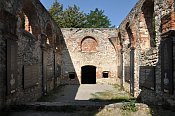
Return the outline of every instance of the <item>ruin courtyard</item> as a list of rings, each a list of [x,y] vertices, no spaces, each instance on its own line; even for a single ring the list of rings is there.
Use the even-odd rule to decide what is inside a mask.
[[[134,100],[137,107],[146,112],[150,109],[155,112],[160,112],[156,115],[166,114],[166,112],[155,109],[156,106],[165,108],[169,113],[169,115],[175,115],[175,90],[175,4],[174,0],[139,0],[117,28],[60,28],[52,18],[46,9],[39,0],[0,0],[0,110],[7,111],[21,109],[39,111],[63,111],[67,109],[83,111],[82,107],[90,110],[94,108],[96,112],[88,115],[94,115],[99,112],[99,108],[113,109],[122,107],[122,102],[130,102]],[[115,92],[118,97],[122,94],[127,95],[127,100],[125,95],[122,100],[117,97],[115,99],[101,99],[94,102],[91,95],[97,96],[100,91],[104,94],[108,94],[110,98]],[[58,96],[54,99],[49,97],[54,95]],[[12,114],[12,116],[18,116],[18,114]],[[51,112],[51,115],[58,115]],[[81,111],[79,115],[83,115]],[[140,112],[136,115],[141,115]],[[70,115],[77,115],[75,113]],[[145,116],[149,114],[145,113]]]

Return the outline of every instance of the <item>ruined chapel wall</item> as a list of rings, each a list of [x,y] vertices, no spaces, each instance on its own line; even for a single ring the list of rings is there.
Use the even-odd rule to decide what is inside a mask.
[[[126,35],[128,23],[132,33],[130,34],[136,35],[134,39],[136,40],[136,42],[134,52],[134,76],[135,82],[134,80],[135,91],[134,89],[135,94],[141,96],[142,100],[145,102],[151,103],[155,103],[155,104],[162,101],[164,99],[170,98],[174,97],[171,94],[168,98],[168,94],[162,92],[161,81],[161,49],[161,34],[166,32],[170,30],[174,30],[174,17],[173,19],[174,13],[174,2],[171,0],[167,0],[163,1],[155,0],[154,1],[150,0],[140,0],[130,12],[128,15],[119,26],[118,30],[121,34],[122,40],[122,48],[124,56],[124,64],[130,64],[129,60],[125,58],[129,58],[131,49],[130,47],[132,43],[129,39],[130,38],[128,34]],[[141,87],[142,85],[141,81],[143,81],[145,75],[150,76],[145,74],[144,73],[141,68],[150,68],[153,67],[155,72],[154,71],[154,75],[152,75],[154,79],[150,82],[147,80],[148,82],[152,84],[154,83],[154,89],[152,89],[145,87]],[[154,11],[152,15],[148,13],[149,9],[144,9],[143,13],[143,8],[147,8],[145,7],[150,4],[150,3],[154,5],[153,7]],[[149,18],[146,17],[151,17],[154,19],[152,20],[154,25],[148,25],[145,20]],[[127,70],[124,70],[125,74],[127,74]],[[151,46],[151,43],[154,43],[154,46]],[[143,43],[143,41],[147,41],[147,43]],[[153,36],[149,35],[153,33]],[[150,45],[149,47],[149,43],[150,41]],[[136,29],[132,28],[135,27]],[[129,89],[128,86],[127,89]],[[131,76],[130,74],[129,77]]]
[[[0,60],[1,58],[0,67],[0,72],[2,76],[0,76],[0,108],[4,106],[4,105],[8,105],[16,103],[23,103],[31,101],[35,101],[42,96],[44,89],[47,93],[60,83],[59,80],[59,75],[54,74],[54,72],[57,68],[54,67],[54,59],[56,64],[60,64],[61,56],[59,52],[60,51],[56,51],[56,47],[60,49],[61,43],[61,30],[57,27],[55,22],[52,19],[47,11],[43,6],[38,0],[18,0],[20,1],[12,0],[8,1],[2,0],[0,5],[2,6],[0,9],[0,33],[1,53]],[[15,70],[15,80],[8,81],[9,77],[6,69],[11,66],[7,63],[10,62],[6,56],[9,54],[8,50],[12,41],[9,40],[13,40],[12,47],[13,49],[13,44],[17,46],[15,48],[16,52],[12,49],[11,55],[12,59],[16,58],[15,63],[16,61]],[[25,30],[21,25],[22,23],[21,14],[25,13],[28,19],[28,24],[32,24],[32,31]],[[48,72],[47,79],[45,79],[46,86],[42,86],[43,70],[43,52],[46,51],[46,70],[44,70]],[[46,39],[48,36],[50,40],[48,45]],[[10,83],[15,83],[13,87],[10,87]],[[46,29],[50,25],[49,29],[52,31]],[[56,59],[53,58],[55,53]],[[28,4],[28,6],[25,5]]]
[[[118,59],[117,60],[116,53],[114,47],[110,42],[108,38],[113,34],[114,34],[116,30],[114,29],[62,29],[66,45],[62,52],[62,57],[63,61],[62,65],[63,71],[62,73],[64,77],[68,77],[66,73],[71,72],[76,72],[79,81],[81,84],[81,67],[87,65],[91,65],[96,66],[97,70],[96,77],[97,75],[97,81],[102,78],[102,72],[105,71],[109,71],[109,78],[116,78],[117,76],[117,71],[116,73],[117,68],[117,64],[116,63]],[[88,52],[89,51],[86,52],[82,51],[82,42],[85,38],[86,41],[86,37],[89,38],[94,38],[97,44],[96,45],[96,51]],[[85,47],[93,48],[94,45],[93,44],[89,46],[88,45]]]

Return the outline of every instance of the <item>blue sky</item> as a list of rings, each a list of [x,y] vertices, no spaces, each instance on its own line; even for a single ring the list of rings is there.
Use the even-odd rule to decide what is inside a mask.
[[[96,8],[100,8],[98,9],[104,10],[104,14],[110,19],[112,25],[118,26],[121,22],[127,15],[129,12],[134,6],[138,1],[139,0],[58,0],[59,3],[63,4],[65,10],[68,6],[73,6],[74,4],[80,7],[80,10],[86,13],[88,13],[91,11],[89,10],[94,10]],[[55,0],[40,0],[42,3],[46,8],[47,9],[49,9],[51,5],[52,5]]]

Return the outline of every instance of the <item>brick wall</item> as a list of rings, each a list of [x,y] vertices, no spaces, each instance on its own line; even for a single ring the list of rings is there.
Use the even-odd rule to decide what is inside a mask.
[[[43,6],[38,0],[20,0],[16,1],[12,0],[8,1],[2,0],[0,5],[3,5],[0,9],[0,53],[1,51],[0,58],[0,109],[5,105],[29,102],[31,101],[35,101],[44,94],[52,90],[52,89],[60,84],[60,74],[55,72],[62,70],[57,66],[60,66],[61,62],[61,55],[59,50],[61,49],[61,35],[62,35],[61,31],[56,24],[52,19],[47,11]],[[23,22],[23,12],[28,19]],[[50,43],[47,43],[47,38],[49,39]],[[44,50],[46,54],[44,57]],[[45,64],[42,63],[46,60]],[[47,28],[49,24],[50,28]],[[13,69],[15,72],[13,73]]]
[[[134,7],[122,22],[119,27],[117,32],[121,33],[122,50],[124,55],[123,59],[124,61],[124,67],[129,66],[130,66],[129,68],[124,68],[123,72],[124,74],[123,75],[125,79],[130,79],[132,73],[134,74],[134,95],[136,96],[140,96],[144,102],[153,103],[157,103],[162,101],[166,99],[170,99],[174,96],[172,95],[171,94],[168,98],[168,94],[163,92],[162,93],[161,80],[161,53],[161,38],[164,38],[164,36],[171,36],[172,33],[166,33],[173,29],[174,31],[174,7],[173,9],[174,2],[171,0],[167,0],[163,1],[155,0],[154,1],[150,0],[140,0]],[[147,67],[155,67],[155,71],[154,76],[151,77],[154,78],[155,89],[153,90],[149,88],[144,87],[140,87],[139,82],[145,78],[139,75],[144,75],[145,77],[150,77],[149,73],[142,74],[144,71],[140,68],[141,66],[146,68]],[[127,73],[130,72],[131,68],[130,51],[132,46],[135,48],[134,53],[134,72]],[[133,46],[133,41],[132,43],[131,39],[135,38],[136,44]],[[128,29],[130,29],[130,33],[128,33]],[[129,90],[128,86],[125,89]],[[129,83],[131,87],[131,83],[129,82]],[[149,6],[149,10],[148,8],[147,6]],[[149,69],[145,70],[148,71]],[[148,79],[147,81],[149,81],[149,78]],[[161,36],[162,33],[163,36]]]
[[[115,36],[116,30],[114,29],[62,29],[66,45],[62,52],[62,73],[64,78],[67,78],[69,72],[76,72],[76,74],[78,78],[77,83],[81,83],[81,67],[87,65],[97,66],[96,67],[96,75],[97,81],[102,78],[102,75],[103,71],[109,71],[109,78],[116,78],[117,76],[117,65],[118,67],[117,61],[118,61],[115,49],[114,47],[109,40],[110,36]]]

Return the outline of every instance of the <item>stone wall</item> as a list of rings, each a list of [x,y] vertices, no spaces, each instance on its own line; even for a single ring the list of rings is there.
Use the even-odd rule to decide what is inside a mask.
[[[1,109],[4,104],[4,100],[3,99],[5,95],[4,92],[5,92],[4,89],[5,83],[3,83],[5,79],[6,75],[5,71],[6,73],[6,56],[5,58],[6,54],[6,43],[2,36],[2,31],[0,31],[1,35],[0,33],[0,54],[1,52],[0,59],[0,72],[1,76],[0,81],[1,85],[0,83],[0,94],[1,92],[0,97],[0,107]]]
[[[95,66],[96,68],[96,75],[97,81],[103,77],[103,71],[109,71],[109,79],[112,78],[116,78],[117,76],[117,68],[118,64],[117,63],[119,59],[117,59],[117,54],[114,47],[109,40],[109,38],[116,36],[115,33],[116,33],[116,29],[62,29],[62,33],[63,33],[66,46],[65,47],[62,52],[62,76],[68,79],[68,76],[69,72],[76,72],[77,79],[77,83],[81,83],[81,67],[88,65]]]
[[[162,89],[162,67],[164,66],[161,62],[161,56],[165,53],[161,53],[162,42],[163,38],[171,38],[174,34],[174,0],[167,0],[163,1],[157,0],[139,0],[138,2],[119,26],[117,35],[121,35],[116,38],[121,42],[114,42],[113,44],[122,46],[118,50],[123,55],[123,59],[124,63],[119,67],[125,67],[123,71],[121,81],[126,82],[129,80],[130,87],[124,85],[129,85],[124,83],[123,82],[123,86],[128,90],[135,96],[140,96],[144,102],[153,103],[157,104],[159,100],[159,102],[166,101],[167,99],[171,99],[174,95],[169,93],[163,92]],[[131,52],[134,48],[134,61],[132,58]],[[153,89],[147,85],[150,85],[154,85]],[[143,82],[141,81],[145,80],[144,85],[142,86]],[[133,83],[131,80],[133,77]],[[153,74],[150,72],[154,72]],[[142,83],[141,86],[140,81]],[[174,85],[174,83],[171,84]]]
[[[61,56],[60,52],[62,41],[62,35],[61,31],[56,24],[52,19],[47,11],[43,6],[38,0],[12,0],[8,1],[4,0],[1,0],[0,5],[0,22],[0,57],[0,109],[6,105],[35,101],[40,97],[48,92],[60,84],[60,76]]]
[[[34,101],[42,95],[44,95],[58,85],[67,83],[72,84],[81,84],[82,74],[82,66],[94,66],[96,69],[96,75],[97,83],[120,83],[122,87],[136,97],[140,97],[144,103],[161,104],[166,101],[174,100],[175,86],[175,79],[174,50],[175,21],[174,2],[173,0],[139,0],[119,26],[118,29],[81,29],[77,28],[59,29],[56,24],[52,19],[47,11],[41,3],[37,0],[1,0],[0,3],[0,81],[0,109],[6,105]],[[104,71],[108,71],[109,78],[103,78]],[[167,56],[170,60],[164,60]],[[167,79],[167,70],[168,68],[168,82]]]

